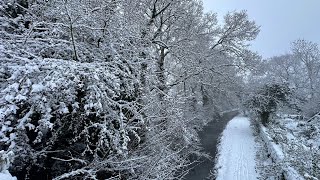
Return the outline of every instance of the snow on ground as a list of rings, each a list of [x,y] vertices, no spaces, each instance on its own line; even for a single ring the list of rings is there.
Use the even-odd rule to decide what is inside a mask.
[[[245,117],[241,117],[237,116],[230,121],[225,129],[222,134],[220,147],[219,148],[219,154],[217,163],[215,168],[217,169],[217,180],[253,180],[258,179],[258,175],[255,168],[256,166],[255,160],[256,152],[256,145],[255,143],[252,128],[251,130],[249,119]]]

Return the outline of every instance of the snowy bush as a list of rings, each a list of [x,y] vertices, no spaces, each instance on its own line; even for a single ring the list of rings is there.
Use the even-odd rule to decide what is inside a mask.
[[[261,120],[262,124],[267,125],[269,122],[270,115],[271,115],[277,111],[281,105],[288,102],[289,95],[291,94],[289,87],[285,84],[267,84],[262,87],[255,93],[250,96],[244,103],[244,106],[254,115],[252,116],[257,115],[260,120]]]
[[[89,166],[106,158],[115,155],[119,158],[126,157],[133,146],[134,138],[140,139],[139,132],[142,122],[134,96],[137,82],[133,75],[128,71],[115,70],[110,63],[79,63],[71,61],[52,59],[36,59],[30,60],[13,53],[5,47],[2,51],[1,58],[1,67],[5,75],[5,82],[1,83],[0,100],[0,126],[1,149],[13,151],[17,157],[13,163],[12,172],[20,171],[17,167],[30,171],[36,171],[44,166],[45,161],[56,161],[51,168],[51,175],[55,176],[68,171]],[[11,58],[6,58],[8,54]]]

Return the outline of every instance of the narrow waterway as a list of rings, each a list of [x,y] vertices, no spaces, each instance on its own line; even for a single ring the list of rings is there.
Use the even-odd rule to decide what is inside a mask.
[[[191,169],[184,179],[187,180],[203,180],[207,178],[210,174],[210,171],[212,171],[214,167],[214,159],[216,155],[218,140],[221,134],[229,121],[238,114],[238,111],[233,111],[225,113],[224,113],[222,117],[218,119],[215,119],[209,123],[208,124],[199,134],[204,152],[208,153],[212,158],[209,159],[204,157],[198,160],[200,162],[196,164],[192,165]]]

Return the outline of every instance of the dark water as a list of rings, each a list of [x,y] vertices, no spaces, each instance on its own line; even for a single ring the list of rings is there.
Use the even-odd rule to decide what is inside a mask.
[[[209,159],[204,157],[198,160],[200,162],[192,165],[191,169],[184,179],[187,180],[203,180],[207,178],[210,174],[210,171],[212,171],[214,166],[214,159],[216,155],[218,140],[227,123],[234,117],[238,114],[238,111],[232,111],[224,114],[221,118],[211,121],[199,134],[204,152],[208,153],[212,158]]]

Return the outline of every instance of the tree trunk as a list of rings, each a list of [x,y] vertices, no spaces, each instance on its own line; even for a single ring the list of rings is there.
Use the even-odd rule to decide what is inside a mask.
[[[157,63],[158,65],[157,75],[158,81],[159,82],[158,89],[160,90],[159,95],[159,100],[162,101],[164,100],[164,96],[167,92],[167,90],[165,82],[165,70],[164,66],[165,54],[165,49],[166,48],[162,47],[160,49],[160,56]]]

